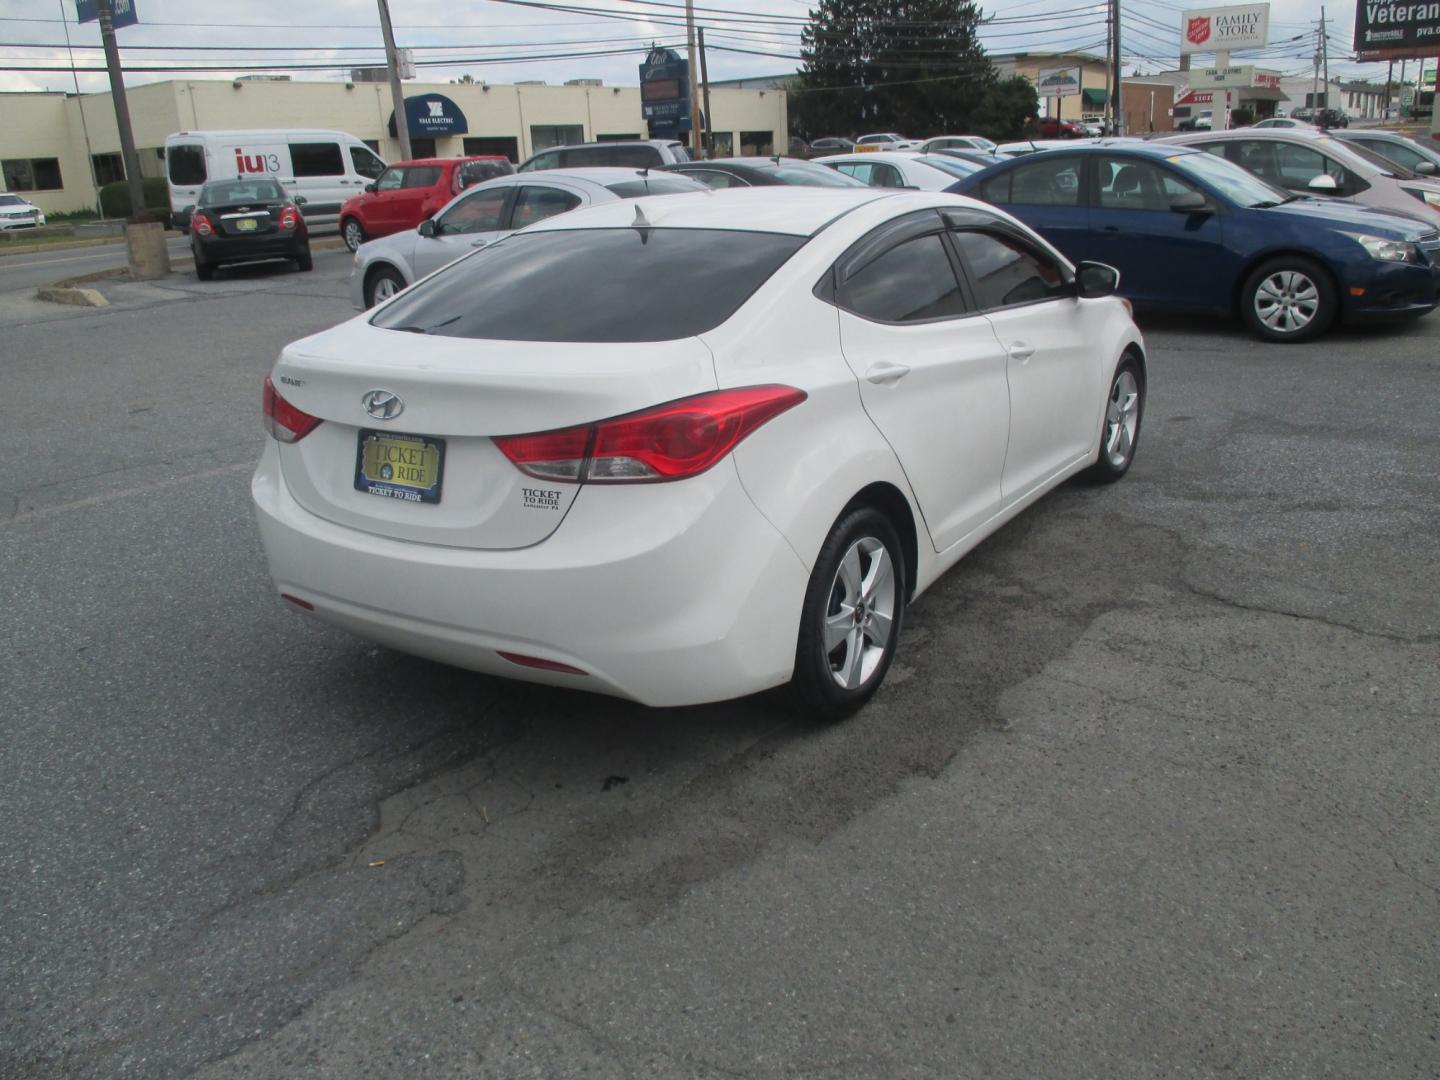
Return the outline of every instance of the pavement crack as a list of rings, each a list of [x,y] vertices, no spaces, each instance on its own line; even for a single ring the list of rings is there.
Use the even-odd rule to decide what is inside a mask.
[[[1346,631],[1367,637],[1414,645],[1440,642],[1440,635],[1428,634],[1410,636],[1389,631],[1366,627],[1316,614],[1245,602],[1212,590],[1207,590],[1182,577],[1180,583],[1187,592],[1196,597],[1234,610],[1285,617]]]

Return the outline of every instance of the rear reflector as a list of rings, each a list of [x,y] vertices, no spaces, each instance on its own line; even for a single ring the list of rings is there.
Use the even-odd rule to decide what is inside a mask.
[[[310,415],[297,408],[284,399],[275,388],[268,373],[264,379],[263,402],[264,423],[267,433],[278,441],[284,443],[296,443],[321,423],[321,419]]]
[[[627,415],[567,429],[493,438],[496,445],[523,473],[543,479],[599,483],[672,481],[691,477],[710,469],[759,426],[807,399],[804,391],[784,385],[763,385],[700,394]]]
[[[303,610],[310,611],[315,611],[314,604],[290,594],[282,593],[280,597],[293,605]]]
[[[498,655],[508,661],[520,666],[537,669],[584,676],[586,672],[573,666],[556,661],[515,653],[503,651],[497,651]]]

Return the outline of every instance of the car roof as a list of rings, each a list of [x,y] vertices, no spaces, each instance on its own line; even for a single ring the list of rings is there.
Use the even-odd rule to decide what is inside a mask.
[[[491,184],[506,181],[513,183],[543,183],[547,180],[576,181],[601,186],[636,180],[652,173],[667,177],[675,175],[672,171],[656,166],[650,168],[615,166],[593,166],[550,169],[523,173],[515,173],[493,178],[484,183]]]
[[[1204,153],[1205,151],[1178,143],[1161,142],[1118,137],[1109,139],[1088,140],[1036,141],[1036,145],[1047,152],[1089,154],[1122,152],[1157,158],[1167,158],[1182,154]],[[1032,154],[1009,158],[1007,162],[1021,163],[1029,160]],[[1023,142],[1005,145],[1012,146],[1023,146],[1028,144]]]
[[[916,150],[893,150],[889,151],[850,152],[809,159],[813,161],[822,163],[837,162],[869,162],[876,161],[893,163],[923,161],[923,156]]]
[[[530,226],[526,231],[620,228],[646,224],[661,228],[683,228],[765,232],[811,237],[831,222],[857,208],[889,196],[881,189],[768,186],[761,187],[651,196],[609,203],[552,217]]]
[[[596,148],[648,146],[654,147],[684,145],[679,139],[638,139],[636,140],[619,140],[600,142],[589,142],[546,147],[533,153],[532,158],[548,152],[588,148]]]

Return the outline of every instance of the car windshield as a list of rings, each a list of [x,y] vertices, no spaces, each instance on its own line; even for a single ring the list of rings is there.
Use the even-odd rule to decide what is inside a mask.
[[[0,195],[0,206],[26,205],[24,200],[12,195]]]
[[[1416,179],[1418,174],[1373,150],[1352,140],[1337,140],[1342,142],[1345,150],[1367,162],[1381,171],[1385,175],[1401,179]]]
[[[1288,192],[1273,186],[1236,164],[1208,152],[1201,152],[1174,156],[1167,160],[1180,171],[1211,186],[1226,198],[1240,206],[1249,208],[1271,206],[1290,201],[1295,197]]]
[[[258,203],[282,201],[287,197],[280,185],[273,180],[253,180],[216,182],[205,185],[197,205],[204,206],[213,206],[237,203]]]
[[[806,240],[804,236],[735,230],[629,227],[586,230],[551,230],[515,234],[460,260],[404,293],[371,320],[376,327],[450,337],[512,341],[585,342],[589,343],[665,341],[695,336],[724,323]]]

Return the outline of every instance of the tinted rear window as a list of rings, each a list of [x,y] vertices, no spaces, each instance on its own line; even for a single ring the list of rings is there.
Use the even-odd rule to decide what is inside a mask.
[[[563,150],[561,155],[562,167],[643,167],[660,165],[663,159],[657,149],[648,145],[602,145],[578,147]]]
[[[705,186],[695,179],[670,177],[659,175],[652,175],[643,178],[606,185],[607,189],[622,199],[634,198],[650,195],[675,194],[703,190]]]
[[[416,286],[373,318],[373,326],[453,337],[522,341],[593,342],[636,342],[671,340],[700,334],[721,324],[804,243],[805,237],[769,233],[694,229],[625,229],[545,231],[515,235],[455,264],[428,281]]]
[[[190,186],[204,183],[207,178],[205,155],[202,147],[190,145],[173,145],[167,148],[166,155],[171,183],[183,186]]]

